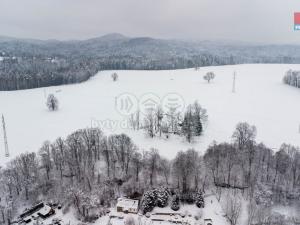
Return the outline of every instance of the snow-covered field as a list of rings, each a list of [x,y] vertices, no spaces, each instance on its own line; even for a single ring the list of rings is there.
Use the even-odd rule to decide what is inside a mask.
[[[162,155],[172,159],[178,151],[192,147],[202,153],[213,140],[220,142],[229,141],[236,124],[241,121],[245,121],[257,126],[258,132],[257,140],[262,141],[271,148],[277,149],[284,142],[300,146],[300,90],[283,84],[282,77],[288,69],[300,70],[300,65],[237,65],[234,66],[204,67],[197,71],[192,69],[169,71],[118,71],[119,79],[116,83],[111,80],[111,71],[101,72],[90,80],[79,84],[27,90],[6,92],[0,92],[0,113],[4,114],[6,122],[8,141],[11,158],[23,152],[30,151],[37,151],[45,140],[53,141],[60,136],[64,137],[77,129],[89,127],[98,124],[107,124],[103,128],[106,134],[124,132],[128,134],[141,149],[158,148]],[[170,140],[146,138],[143,132],[132,131],[126,127],[126,117],[119,114],[115,107],[115,98],[124,92],[132,94],[139,98],[146,93],[153,93],[161,98],[169,93],[177,93],[183,97],[186,104],[193,103],[196,99],[208,112],[209,119],[205,129],[204,135],[190,144],[186,143],[182,138],[172,136]],[[56,112],[49,112],[45,106],[46,96],[50,93],[54,93],[60,101],[60,109]],[[209,71],[215,71],[216,79],[209,84],[203,80],[203,75]],[[1,129],[0,166],[9,161],[4,156],[3,134]],[[237,72],[236,83],[236,92],[232,94],[233,72]],[[110,129],[108,123],[115,128]]]

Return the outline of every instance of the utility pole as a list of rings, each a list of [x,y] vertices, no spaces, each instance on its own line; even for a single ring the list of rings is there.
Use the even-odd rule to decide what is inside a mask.
[[[233,93],[235,93],[235,89],[237,88],[235,88],[236,78],[236,71],[234,71],[233,78],[232,92]]]
[[[5,154],[6,157],[9,157],[9,152],[7,139],[6,128],[5,122],[3,114],[2,115],[2,120],[3,132],[4,140]]]

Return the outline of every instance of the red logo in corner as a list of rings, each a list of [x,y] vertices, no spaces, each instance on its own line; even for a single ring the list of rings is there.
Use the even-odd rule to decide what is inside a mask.
[[[296,30],[300,30],[300,12],[296,12],[295,14],[294,12],[294,29]]]

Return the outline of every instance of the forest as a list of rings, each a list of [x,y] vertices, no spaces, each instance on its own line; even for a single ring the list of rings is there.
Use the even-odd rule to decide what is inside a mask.
[[[205,66],[227,65],[251,63],[300,63],[300,46],[274,45],[258,45],[239,43],[241,44],[222,42],[196,41],[164,40],[149,38],[131,38],[116,34],[110,34],[103,37],[80,41],[62,41],[50,40],[46,41],[26,39],[4,38],[0,38],[0,91],[18,90],[67,84],[82,82],[88,79],[99,71],[104,70],[164,70],[190,68],[197,68]]]
[[[161,195],[160,199],[171,198],[175,208],[179,207],[184,202],[196,202],[200,207],[204,204],[201,200],[202,193],[212,190],[219,200],[226,193],[233,197],[227,201],[226,217],[235,225],[240,212],[231,210],[237,209],[240,204],[241,198],[250,202],[248,212],[249,224],[286,224],[283,220],[279,223],[270,210],[271,206],[278,203],[288,205],[299,201],[300,195],[300,153],[298,147],[284,144],[276,151],[256,141],[257,128],[242,121],[236,127],[233,133],[231,142],[218,143],[213,142],[206,151],[204,155],[200,155],[195,148],[179,152],[174,159],[167,159],[161,156],[158,150],[153,148],[146,150],[140,150],[126,134],[116,134],[107,136],[98,128],[83,129],[75,131],[64,139],[59,137],[53,142],[46,141],[37,152],[26,152],[13,159],[6,167],[0,169],[1,194],[0,209],[1,213],[0,222],[6,224],[11,224],[21,202],[33,203],[39,200],[61,202],[65,214],[72,207],[76,210],[77,218],[83,221],[90,221],[93,216],[93,209],[105,209],[114,205],[118,197],[125,196],[137,198],[142,201],[142,209],[144,213],[148,212],[156,205],[165,206],[164,201],[147,202],[152,195]]]

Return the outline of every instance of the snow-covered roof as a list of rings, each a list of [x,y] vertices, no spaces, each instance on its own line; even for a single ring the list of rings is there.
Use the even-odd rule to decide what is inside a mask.
[[[124,209],[138,209],[138,200],[134,200],[123,198],[119,198],[117,203],[117,207],[122,207]]]
[[[25,217],[23,220],[26,221],[31,220],[33,218],[30,216]]]
[[[46,204],[43,208],[38,211],[41,215],[45,216],[46,215],[50,212],[51,208],[51,207],[47,205]]]

